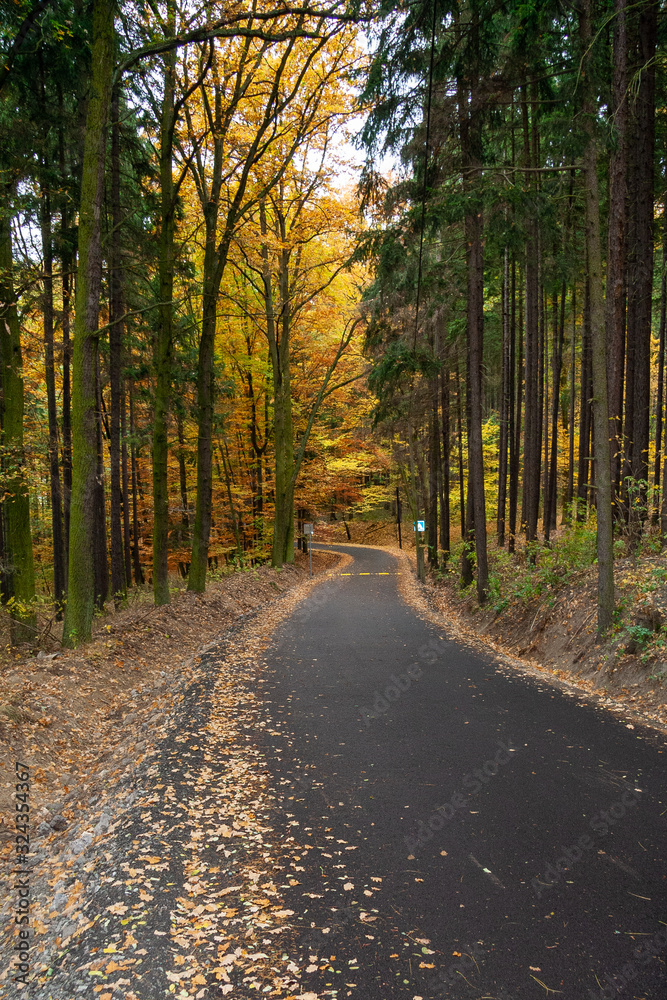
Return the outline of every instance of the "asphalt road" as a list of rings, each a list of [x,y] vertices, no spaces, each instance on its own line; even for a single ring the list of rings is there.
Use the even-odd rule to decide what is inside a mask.
[[[355,557],[348,576],[327,580],[280,628],[268,653],[270,682],[263,688],[284,738],[263,746],[278,795],[275,823],[300,846],[285,893],[300,928],[293,951],[302,964],[312,955],[306,987],[318,996],[354,996],[370,1000],[447,997],[516,1000],[615,996],[661,1000],[667,997],[666,741],[663,736],[615,718],[587,702],[502,667],[448,637],[446,622],[440,629],[422,620],[397,594],[397,561],[381,551],[344,546]]]

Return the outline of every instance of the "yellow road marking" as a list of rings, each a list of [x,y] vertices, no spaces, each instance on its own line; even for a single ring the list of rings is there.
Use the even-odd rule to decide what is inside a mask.
[[[338,575],[347,577],[358,576],[383,575],[402,575],[401,572],[392,573],[384,571],[375,573],[369,572],[361,572],[356,574],[352,573],[341,573]],[[334,574],[327,574],[330,575],[336,575]]]

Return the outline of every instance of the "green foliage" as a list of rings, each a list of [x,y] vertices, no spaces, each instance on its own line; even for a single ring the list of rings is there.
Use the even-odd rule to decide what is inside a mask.
[[[410,348],[404,341],[396,340],[388,344],[384,352],[375,362],[368,379],[369,389],[377,395],[378,403],[374,411],[374,426],[386,419],[398,407],[393,395],[401,385],[418,375],[433,377],[439,372],[442,363],[435,358],[430,350],[419,346],[415,349]]]
[[[637,479],[631,476],[626,476],[624,479],[630,512],[630,516],[642,521],[645,519],[648,513],[649,499],[649,484],[647,480],[643,479]]]
[[[492,569],[489,578],[491,608],[500,615],[513,604],[529,604],[539,598],[546,596],[548,600],[552,600],[556,592],[593,564],[595,556],[596,534],[595,518],[593,514],[587,522],[574,524],[563,532],[550,548],[545,548],[536,542],[528,545],[517,555],[511,555],[505,550],[499,550],[492,555]]]
[[[626,627],[626,634],[635,642],[637,646],[643,649],[650,643],[655,633],[652,628],[641,625],[636,625]]]

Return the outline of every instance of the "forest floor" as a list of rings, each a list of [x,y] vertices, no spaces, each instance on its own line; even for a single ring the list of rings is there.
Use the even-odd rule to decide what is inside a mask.
[[[667,554],[660,554],[650,534],[638,554],[615,559],[616,609],[614,625],[607,639],[599,641],[596,634],[597,571],[593,561],[594,528],[584,526],[555,533],[552,549],[539,551],[536,566],[532,566],[521,547],[514,558],[491,543],[489,547],[491,594],[486,606],[479,607],[474,587],[462,591],[459,582],[459,556],[455,545],[449,572],[428,573],[424,593],[435,615],[455,622],[458,635],[465,634],[509,657],[518,665],[573,686],[616,711],[634,711],[642,720],[667,727]],[[349,521],[350,540],[342,523],[327,525],[317,537],[335,543],[365,544],[387,547],[415,568],[414,540],[408,524],[403,524],[403,550],[398,549],[396,523],[386,521],[372,522]]]
[[[175,696],[176,682],[193,671],[193,657],[243,615],[276,599],[308,578],[308,558],[298,552],[296,564],[278,571],[266,566],[231,573],[209,583],[203,596],[186,592],[184,584],[175,588],[169,606],[155,608],[150,587],[132,590],[128,607],[95,616],[92,641],[76,650],[63,650],[47,626],[39,643],[5,652],[0,662],[0,858],[11,848],[14,835],[14,789],[16,761],[28,761],[31,769],[31,822],[34,828],[58,815],[69,829],[76,827],[77,814],[127,760],[143,751],[148,733],[169,708]],[[313,560],[313,573],[321,573],[341,560],[332,553],[315,553]]]

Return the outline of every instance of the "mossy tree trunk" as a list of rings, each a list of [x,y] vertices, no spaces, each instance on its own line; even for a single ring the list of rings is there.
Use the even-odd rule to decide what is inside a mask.
[[[295,489],[290,360],[290,343],[291,323],[289,277],[289,250],[283,250],[279,257],[280,321],[276,322],[273,301],[273,292],[267,247],[264,243],[262,248],[263,266],[263,286],[268,339],[273,381],[274,415],[275,475],[274,479],[275,499],[274,532],[272,550],[272,565],[277,567],[294,562],[294,525],[293,510]],[[267,235],[266,209],[263,202],[260,208],[262,237]]]
[[[112,0],[93,0],[93,33],[91,82],[85,133],[79,221],[79,258],[72,366],[72,436],[73,456],[69,551],[68,595],[63,634],[63,645],[73,647],[90,638],[93,612],[94,576],[94,533],[97,474],[96,377],[98,346],[98,320],[102,267],[100,217],[104,191],[105,135],[111,97],[113,65],[114,21]]]

